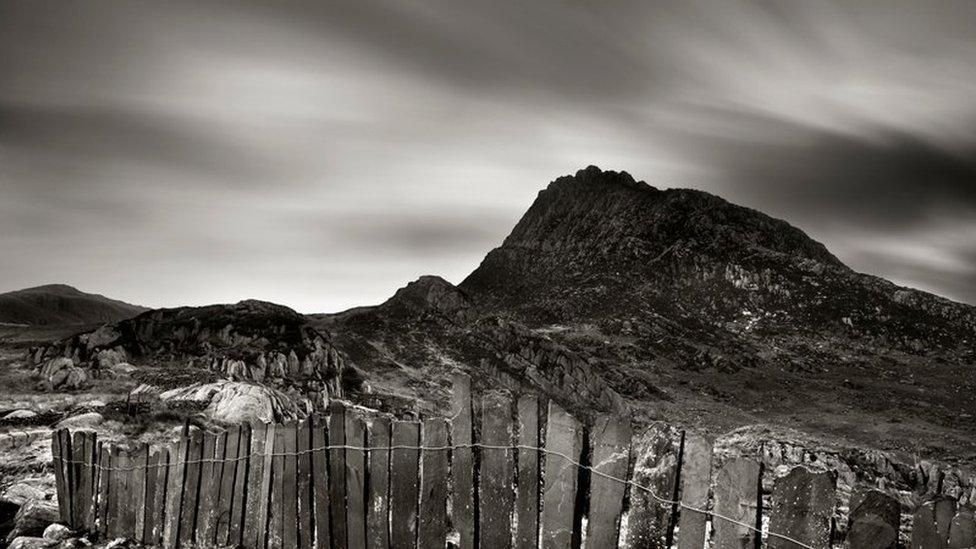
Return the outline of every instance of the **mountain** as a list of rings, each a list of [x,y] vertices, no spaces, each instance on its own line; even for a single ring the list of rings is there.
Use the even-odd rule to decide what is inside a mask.
[[[147,308],[107,298],[101,295],[86,293],[67,285],[51,284],[0,294],[0,323],[35,325],[50,325],[93,324],[116,321],[134,316],[148,309]]]
[[[718,430],[759,423],[796,427],[831,438],[924,455],[974,455],[976,390],[976,308],[855,272],[797,227],[701,191],[681,189],[660,190],[621,173],[590,167],[552,182],[537,198],[511,233],[457,288],[437,277],[425,277],[407,286],[385,303],[332,315],[314,315],[313,323],[332,333],[335,341],[365,373],[373,389],[444,406],[447,374],[458,367],[473,372],[476,386],[528,386],[547,393],[579,413],[628,407],[642,420],[661,419]]]

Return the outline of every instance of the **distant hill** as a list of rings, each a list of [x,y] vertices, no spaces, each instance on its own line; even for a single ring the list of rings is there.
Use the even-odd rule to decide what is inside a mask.
[[[112,299],[101,295],[86,293],[68,285],[58,284],[49,284],[0,294],[0,323],[39,326],[68,325],[86,325],[116,321],[132,317],[149,309]]]

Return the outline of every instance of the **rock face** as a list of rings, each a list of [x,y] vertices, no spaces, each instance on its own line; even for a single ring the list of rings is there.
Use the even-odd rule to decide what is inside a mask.
[[[125,363],[198,367],[213,371],[231,380],[299,384],[309,391],[317,391],[334,396],[342,393],[341,376],[344,370],[344,360],[326,336],[312,327],[305,317],[286,307],[259,301],[243,301],[236,304],[153,310],[132,318],[71,337],[48,347],[33,349],[28,353],[30,360],[40,365],[42,375],[48,376],[66,369],[96,376],[118,371]]]
[[[100,295],[85,293],[67,285],[53,284],[0,294],[0,323],[39,325],[76,324],[82,325],[117,321],[134,316],[148,309],[111,299]]]

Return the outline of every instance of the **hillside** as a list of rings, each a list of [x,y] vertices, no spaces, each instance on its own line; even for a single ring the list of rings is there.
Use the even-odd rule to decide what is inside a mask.
[[[976,409],[976,312],[974,308],[852,271],[820,244],[789,224],[698,190],[658,190],[625,174],[589,168],[554,181],[542,192],[512,232],[458,287],[429,276],[412,283],[384,304],[333,315],[316,315],[313,323],[329,331],[377,389],[440,403],[446,398],[444,373],[458,367],[472,371],[481,386],[530,384],[578,411],[619,408],[624,402],[646,420],[666,419],[719,431],[760,422],[798,428],[829,438],[922,455],[976,456],[972,410]]]
[[[69,325],[85,325],[111,322],[131,317],[147,310],[147,308],[107,298],[101,295],[86,293],[67,285],[51,284],[0,294],[0,323],[29,325],[34,326]]]

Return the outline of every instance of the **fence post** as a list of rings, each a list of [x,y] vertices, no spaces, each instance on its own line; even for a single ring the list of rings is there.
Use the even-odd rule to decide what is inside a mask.
[[[512,531],[511,522],[513,507],[513,471],[514,459],[512,447],[513,437],[512,397],[507,391],[490,391],[482,397],[482,420],[481,441],[486,447],[480,448],[479,505],[480,547],[508,547],[511,542]],[[490,448],[486,446],[496,446],[500,448]]]
[[[346,499],[347,540],[349,549],[364,549],[366,542],[365,472],[366,474],[365,451],[350,447],[364,447],[366,443],[365,423],[361,417],[347,411],[345,415],[345,434],[347,447],[345,454]]]
[[[655,424],[639,435],[634,441],[635,461],[633,475],[633,482],[638,485],[648,487],[654,494],[663,499],[669,498],[678,475],[680,444],[676,438],[676,431],[660,424]],[[669,536],[672,512],[672,506],[663,504],[651,494],[642,490],[632,491],[630,508],[628,541],[630,546],[657,549],[665,549],[665,541]]]
[[[517,406],[518,447],[517,454],[517,475],[515,512],[517,519],[514,549],[535,549],[538,545],[539,495],[539,451],[534,448],[539,448],[539,401],[536,395],[526,394],[519,398]]]
[[[345,451],[340,447],[345,445],[345,409],[342,403],[333,401],[329,408],[329,446],[338,447],[330,450],[329,455],[329,484],[330,522],[332,529],[332,543],[334,547],[345,547],[348,543],[346,513],[346,502]]]
[[[472,417],[471,384],[470,376],[459,372],[454,374],[451,407],[451,422],[453,443],[456,447],[453,452],[452,497],[452,507],[453,523],[459,534],[459,549],[474,549],[475,543],[474,459],[471,446],[473,430]]]
[[[437,418],[423,420],[421,427],[421,439],[425,448],[421,454],[421,474],[420,507],[418,534],[418,545],[419,549],[432,548],[440,549],[444,547],[448,531],[447,526],[448,471],[450,466],[450,450],[445,448],[449,445],[449,425],[446,419]],[[433,447],[446,447],[439,450],[430,449]]]
[[[757,461],[746,458],[734,458],[723,464],[716,474],[714,500],[714,513],[751,526],[756,523],[758,510],[757,503],[760,497],[761,479],[761,465]],[[756,536],[753,530],[717,517],[713,519],[714,541],[714,549],[751,549],[755,546]]]
[[[391,426],[389,418],[372,418],[367,425],[367,434],[370,448],[368,456],[369,480],[369,497],[367,505],[367,546],[373,549],[387,549],[389,545],[389,506],[390,462]]]
[[[951,522],[947,546],[951,549],[963,549],[976,546],[976,521],[972,510],[965,508],[960,508]]]
[[[573,535],[574,509],[577,488],[578,466],[575,462],[579,461],[582,449],[582,425],[555,403],[550,400],[547,422],[541,543],[544,549],[558,549],[570,547]]]
[[[267,516],[268,500],[268,484],[264,481],[270,474],[271,463],[269,455],[273,444],[274,425],[257,424],[252,426],[250,451],[252,455],[248,478],[248,487],[245,522],[244,526],[243,543],[246,547],[257,549],[263,549],[265,541],[265,528]]]
[[[683,453],[681,501],[683,505],[707,511],[711,477],[712,441],[698,434],[691,434],[686,437]],[[677,549],[700,549],[704,546],[706,530],[707,514],[692,511],[686,507],[680,512]]]
[[[303,549],[311,549],[314,541],[314,531],[312,525],[312,499],[314,480],[312,476],[311,451],[312,423],[309,418],[299,423],[297,435],[297,469],[298,479],[297,483],[298,495],[298,546]],[[258,435],[252,428],[252,439]],[[250,473],[254,471],[252,466]],[[252,462],[257,461],[252,458]]]
[[[315,537],[315,549],[327,549],[331,547],[330,519],[329,462],[329,453],[325,448],[329,443],[329,435],[326,422],[320,417],[314,417],[312,431],[312,446],[316,449],[312,455],[312,472],[314,479],[314,496],[313,500]]]
[[[590,514],[587,527],[586,546],[593,549],[618,546],[620,521],[626,489],[626,483],[613,479],[626,479],[630,457],[631,439],[630,419],[603,415],[595,421],[591,431],[593,469],[590,482],[589,505]]]
[[[797,547],[795,543],[771,534],[778,534],[794,539],[817,549],[827,549],[830,545],[831,519],[833,515],[836,478],[832,472],[812,472],[801,466],[793,468],[785,477],[777,479],[774,484],[768,543],[769,549],[792,549]]]
[[[392,426],[392,444],[395,448],[391,453],[391,548],[396,549],[412,549],[416,547],[418,510],[419,482],[419,450],[412,449],[421,445],[419,422],[409,421],[393,421]]]

